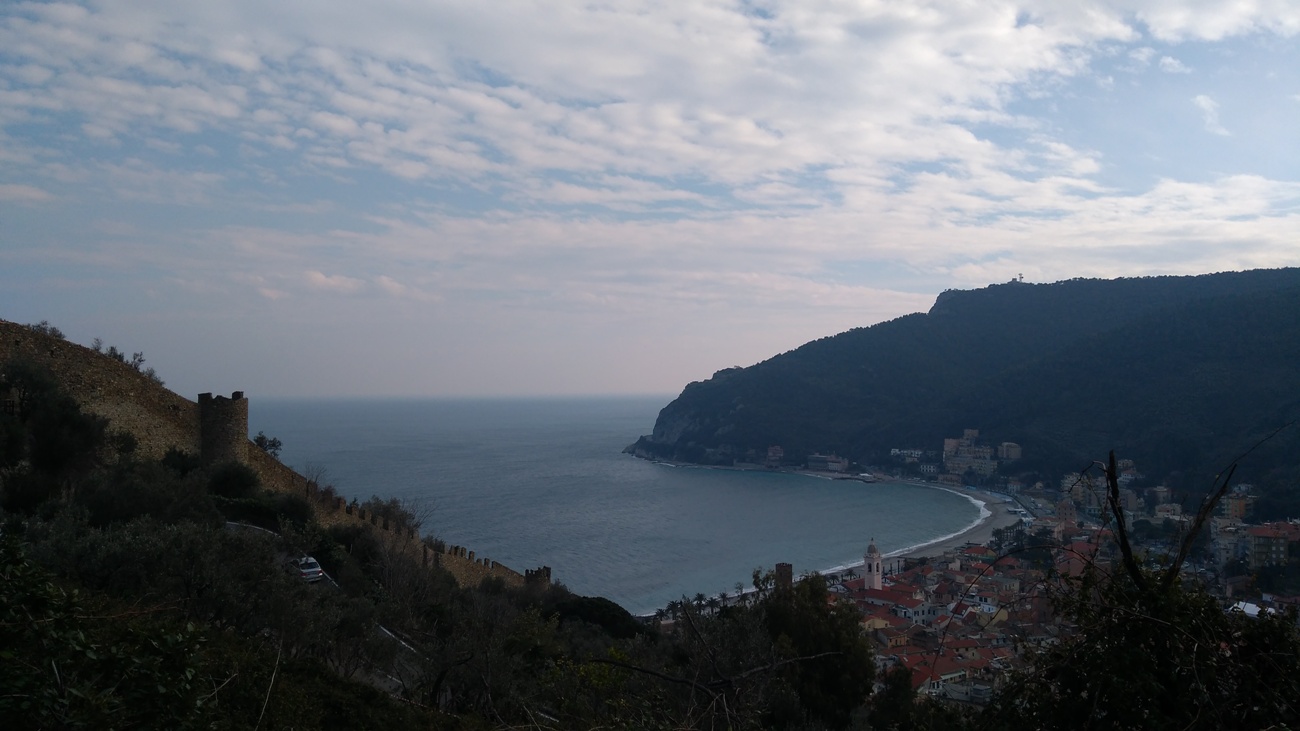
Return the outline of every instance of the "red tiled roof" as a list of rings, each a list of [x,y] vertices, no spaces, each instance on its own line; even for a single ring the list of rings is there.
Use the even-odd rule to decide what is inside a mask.
[[[882,603],[896,603],[902,600],[911,599],[914,595],[910,592],[905,592],[887,588],[878,590],[868,589],[860,592],[858,598],[877,604]]]
[[[1248,534],[1254,537],[1279,538],[1285,539],[1288,538],[1288,532],[1276,526],[1270,525],[1260,525],[1258,526],[1252,526],[1248,528]]]

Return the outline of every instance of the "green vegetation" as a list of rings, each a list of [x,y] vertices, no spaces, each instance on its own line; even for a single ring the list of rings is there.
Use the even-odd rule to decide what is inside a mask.
[[[1183,494],[1209,483],[1215,470],[1277,428],[1300,416],[1300,268],[1186,277],[1071,281],[1042,285],[1014,282],[978,290],[943,293],[930,311],[818,340],[753,366],[720,371],[707,381],[693,383],[661,411],[653,433],[629,448],[650,456],[703,463],[762,462],[769,446],[779,445],[795,465],[812,452],[833,452],[865,464],[884,464],[891,448],[939,449],[943,440],[973,426],[987,442],[1013,441],[1023,446],[1025,457],[1012,469],[1052,481],[1113,448],[1132,458],[1147,472],[1169,477],[1168,486]],[[1290,430],[1257,450],[1243,467],[1242,480],[1265,488],[1258,518],[1300,515],[1300,430]]]
[[[559,585],[458,587],[447,573],[427,567],[384,532],[354,523],[323,527],[302,498],[265,491],[249,468],[234,463],[201,468],[192,457],[174,451],[157,461],[138,459],[131,440],[115,439],[102,419],[83,413],[40,369],[9,363],[0,388],[18,395],[15,413],[0,415],[5,448],[0,474],[4,542],[0,558],[0,716],[22,728],[481,728],[511,726],[570,728],[844,728],[867,712],[875,666],[851,605],[830,603],[825,585],[814,579],[778,592],[767,578],[744,606],[688,606],[672,632],[641,622],[607,599],[575,596]],[[315,555],[336,583],[308,585],[281,568],[287,557]],[[396,525],[418,529],[423,517],[402,502],[373,498],[364,505]],[[275,531],[229,526],[231,518]]]
[[[43,320],[38,323],[30,323],[25,326],[34,331],[60,340],[65,339],[65,335],[60,329],[53,325],[47,320]]]
[[[999,688],[985,708],[954,706],[917,694],[911,672],[896,668],[877,677],[871,644],[860,629],[857,607],[836,599],[820,576],[778,588],[773,575],[754,572],[754,592],[723,599],[684,598],[656,621],[645,623],[606,599],[576,596],[559,585],[506,586],[498,579],[462,588],[387,533],[356,522],[322,526],[306,499],[263,490],[256,473],[239,463],[202,467],[194,456],[172,451],[158,461],[139,458],[134,442],[66,397],[49,374],[26,363],[0,365],[0,389],[15,407],[0,415],[0,717],[13,728],[322,729],[987,729],[1300,727],[1300,637],[1295,612],[1252,619],[1230,612],[1172,568],[1141,568],[1128,546],[1128,527],[1119,522],[1114,563],[1090,566],[1077,579],[1051,576],[1058,631],[1051,642],[1025,647],[1028,663]],[[1001,549],[1047,568],[1052,559],[1044,534],[1000,533]],[[375,497],[363,505],[398,527],[418,529],[426,517],[409,505]],[[287,558],[316,556],[333,580],[309,585],[283,568]],[[1106,469],[1111,515],[1121,514],[1114,457]],[[1183,537],[1175,567],[1195,546],[1195,530]],[[1159,535],[1168,528],[1147,523],[1133,529]],[[1225,476],[1209,504],[1227,488]]]
[[[264,451],[274,458],[278,459],[283,445],[280,439],[273,437],[269,437],[261,431],[251,439],[255,446]]]
[[[1225,493],[1233,473],[1230,469],[1216,483],[1190,531],[1182,538],[1176,558],[1154,570],[1143,567],[1130,547],[1128,529],[1122,518],[1114,523],[1119,555],[1108,570],[1090,563],[1080,577],[1063,577],[1056,595],[1056,612],[1066,630],[1061,639],[1030,652],[1031,667],[1008,682],[980,721],[985,728],[1024,729],[1130,728],[1139,729],[1294,728],[1300,721],[1300,634],[1295,610],[1251,619],[1241,612],[1227,610],[1197,585],[1184,583],[1178,568],[1190,553],[1215,502]],[[1107,501],[1115,516],[1122,515],[1113,451],[1107,468]]]
[[[115,345],[109,345],[105,350],[103,342],[100,338],[95,338],[92,343],[91,349],[124,364],[141,373],[161,387],[165,383],[152,367],[144,367],[145,358],[143,352],[135,352],[128,358],[125,352],[120,350]]]

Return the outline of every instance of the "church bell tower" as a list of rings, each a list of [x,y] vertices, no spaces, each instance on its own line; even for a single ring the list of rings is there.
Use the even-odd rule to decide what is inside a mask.
[[[882,587],[882,556],[874,542],[874,537],[869,545],[866,553],[864,557],[864,566],[865,588],[869,589],[880,590]]]

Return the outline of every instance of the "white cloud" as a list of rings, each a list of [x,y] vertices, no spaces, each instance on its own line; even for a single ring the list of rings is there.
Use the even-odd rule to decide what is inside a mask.
[[[1207,95],[1201,94],[1192,98],[1192,103],[1201,111],[1205,130],[1214,134],[1222,136],[1230,136],[1230,132],[1221,125],[1219,118],[1219,104]]]
[[[1185,65],[1179,60],[1169,56],[1163,56],[1160,60],[1158,65],[1161,71],[1168,73],[1175,73],[1184,74],[1191,73],[1192,69]]]
[[[30,204],[35,203],[42,203],[54,200],[54,196],[46,191],[34,186],[19,184],[0,184],[0,201],[14,202]]]
[[[374,280],[380,288],[387,293],[393,296],[402,296],[408,293],[409,289],[392,278],[385,275],[381,275]]]
[[[563,3],[525,4],[497,14],[469,2],[390,6],[386,11],[343,3],[256,5],[235,1],[221,9],[158,3],[93,8],[25,7],[0,24],[0,47],[13,47],[24,68],[45,69],[42,94],[16,99],[14,106],[39,114],[43,104],[86,116],[84,133],[109,139],[151,126],[191,134],[211,128],[232,130],[269,151],[300,154],[304,163],[339,170],[357,166],[380,169],[401,180],[488,181],[529,197],[542,190],[627,211],[662,201],[664,184],[646,180],[643,201],[630,200],[628,187],[613,196],[597,174],[694,180],[732,190],[754,203],[754,191],[796,173],[854,178],[860,170],[919,159],[961,158],[970,148],[952,146],[951,128],[982,118],[1001,125],[1012,121],[1002,108],[1012,93],[1031,90],[1045,78],[1082,74],[1099,44],[1136,40],[1135,16],[1162,33],[1206,35],[1288,29],[1289,10],[1277,4],[1183,17],[1167,4],[1129,7],[1109,3],[1035,4],[1019,15],[1002,2],[956,8],[949,4],[827,6],[773,2],[761,16],[721,1],[653,9],[614,6],[595,13]],[[1146,45],[1127,52],[1131,59],[1148,65],[1158,54]],[[581,177],[539,186],[535,178],[559,171]],[[1167,55],[1159,62],[1165,70],[1183,70],[1182,63]],[[833,185],[820,200],[836,201]]]
[[[1135,61],[1144,66],[1148,65],[1153,57],[1155,57],[1156,53],[1155,49],[1146,46],[1131,50],[1128,56]]]
[[[176,142],[154,138],[150,138],[145,140],[144,144],[151,149],[170,154],[176,154],[182,151],[182,145]]]
[[[1274,33],[1288,38],[1300,32],[1300,7],[1290,0],[1249,0],[1225,3],[1213,0],[1139,0],[1135,2],[1116,2],[1115,5],[1135,13],[1157,39],[1169,42],[1176,42],[1188,40],[1217,41],[1232,36],[1258,32]]]
[[[310,288],[344,294],[354,294],[361,291],[365,286],[365,281],[341,275],[327,275],[317,270],[310,270],[304,273],[304,279]]]
[[[198,3],[88,0],[85,4],[11,4],[0,8],[0,201],[42,204],[11,209],[35,235],[20,255],[54,268],[70,261],[107,267],[142,292],[160,271],[192,297],[252,302],[309,327],[348,318],[430,323],[472,340],[537,338],[559,353],[571,333],[652,333],[663,342],[680,334],[693,346],[645,348],[660,359],[767,350],[927,306],[935,291],[1028,275],[1035,280],[1296,265],[1297,193],[1285,161],[1269,171],[1253,160],[1245,121],[1210,164],[1190,142],[1180,166],[1151,163],[1143,134],[1180,141],[1207,130],[1226,137],[1219,102],[1238,120],[1251,120],[1248,96],[1229,88],[1237,55],[1293,37],[1294,4],[1265,0],[1237,3],[1106,0],[971,3],[771,0],[761,7],[731,2],[577,4],[555,0],[494,5],[471,0],[359,3],[342,0]],[[135,228],[78,227],[83,208]],[[1191,96],[1200,118],[1167,113]],[[742,345],[704,331],[722,332],[747,334]],[[1190,65],[1207,71],[1188,92]],[[25,276],[6,266],[0,285]]]
[[[275,149],[292,150],[294,130],[322,133],[305,158],[334,168],[345,162],[375,166],[403,179],[520,178],[556,170],[681,177],[749,188],[791,171],[856,167],[877,159],[943,156],[949,122],[998,112],[1007,88],[1043,73],[1075,74],[1091,43],[1133,35],[1121,19],[1101,13],[1045,9],[1039,23],[1020,26],[999,6],[928,12],[874,5],[813,8],[775,4],[769,17],[746,15],[729,4],[695,4],[648,13],[620,7],[594,14],[564,5],[521,6],[508,14],[484,13],[478,4],[448,3],[380,12],[343,5],[304,13],[286,4],[254,26],[242,25],[238,2],[226,12],[158,5],[112,12],[39,10],[6,28],[16,42],[21,29],[51,40],[59,33],[75,40],[58,59],[33,45],[32,61],[57,60],[65,72],[51,82],[44,97],[89,117],[85,132],[109,139],[143,124],[191,133],[211,127],[233,127]],[[595,186],[591,192],[624,210],[630,203]],[[505,81],[478,81],[476,69]]]

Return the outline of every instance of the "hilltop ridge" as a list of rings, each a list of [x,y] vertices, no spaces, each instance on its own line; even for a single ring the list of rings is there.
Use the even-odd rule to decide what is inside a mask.
[[[835,453],[866,465],[884,460],[891,448],[934,445],[965,427],[977,427],[991,441],[1014,441],[1024,446],[1025,466],[1070,470],[1113,447],[1164,470],[1215,465],[1300,413],[1300,268],[1189,276],[1106,280],[1078,279],[1048,284],[1009,283],[941,294],[930,310],[813,341],[747,368],[725,369],[704,381],[691,383],[660,412],[653,431],[627,448],[640,456],[699,463],[761,462],[769,446],[781,446],[788,460],[797,461],[812,453]]]
[[[241,391],[227,397],[201,393],[197,402],[174,393],[139,369],[95,350],[22,324],[0,320],[0,365],[15,360],[26,361],[50,372],[62,390],[87,412],[108,420],[108,430],[128,434],[135,440],[134,454],[145,460],[159,460],[172,450],[210,462],[233,460],[251,467],[266,490],[308,497],[322,525],[343,522],[368,523],[377,530],[388,530],[388,521],[350,506],[343,498],[321,493],[320,486],[259,448],[247,436],[247,401]],[[488,575],[515,586],[524,583],[525,575],[461,546],[444,546],[434,552],[422,544],[420,535],[401,536],[413,552],[422,553],[424,562],[446,569],[462,585],[475,586]],[[542,567],[537,575],[549,577],[549,569]],[[233,419],[224,419],[226,410],[234,410]],[[204,401],[209,408],[205,417]]]

